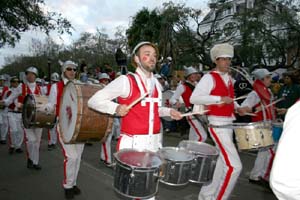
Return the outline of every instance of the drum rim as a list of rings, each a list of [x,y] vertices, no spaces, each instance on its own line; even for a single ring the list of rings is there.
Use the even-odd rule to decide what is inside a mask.
[[[163,163],[163,161],[161,157],[155,152],[148,150],[140,150],[132,148],[126,148],[119,150],[120,151],[114,153],[113,155],[117,162],[121,163],[122,165],[127,166],[132,170],[139,171],[137,170],[141,170],[143,171],[151,169],[155,169],[160,168],[160,167]],[[156,166],[146,167],[144,167],[132,166],[122,161],[117,157],[118,155],[118,154],[126,152],[131,152],[129,151],[134,152],[138,152],[151,153],[156,156],[160,160],[160,164]],[[144,170],[141,169],[146,169]]]
[[[30,128],[33,126],[31,125],[32,121],[36,118],[36,103],[35,98],[33,94],[27,94],[25,97],[24,102],[23,100],[22,116],[22,121],[25,128]],[[33,101],[34,105],[33,103],[33,112],[32,112],[33,114],[32,119],[29,123],[28,125],[28,123],[24,123],[26,118],[24,117],[25,115],[25,109],[26,109],[24,105],[24,103],[25,103],[28,98],[29,100],[29,98]]]
[[[113,185],[114,191],[118,193],[118,194],[127,198],[140,199],[147,199],[153,197],[157,194],[158,190],[159,181],[157,179],[156,184],[155,190],[154,194],[153,194],[146,196],[141,196],[143,197],[139,196],[140,197],[128,195],[123,193],[118,189],[116,188],[114,184]]]
[[[180,163],[186,163],[191,162],[195,159],[195,155],[186,149],[181,148],[177,147],[164,147],[160,149],[159,149],[158,153],[161,157],[164,160]],[[192,159],[183,161],[181,160],[175,160],[167,158],[165,158],[162,151],[164,150],[172,150],[179,151],[177,150],[183,151],[192,157]]]
[[[189,140],[182,140],[178,145],[179,148],[182,148],[187,150],[193,153],[194,155],[195,153],[197,157],[197,155],[212,156],[219,156],[219,151],[215,146],[202,142],[195,141]],[[191,150],[185,147],[180,146],[180,144],[184,144],[185,143],[189,143],[198,144],[211,148],[209,149],[213,149],[215,151],[214,154],[208,154],[208,155],[203,153]]]

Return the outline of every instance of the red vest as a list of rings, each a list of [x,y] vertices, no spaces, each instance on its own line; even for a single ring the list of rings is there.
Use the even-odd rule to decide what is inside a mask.
[[[15,102],[11,103],[8,107],[10,110],[14,110],[15,108],[15,103],[13,103]],[[7,98],[11,95],[12,91],[10,90],[5,91],[7,92],[6,97]],[[3,97],[5,94],[4,92],[4,94]]]
[[[30,89],[27,84],[22,83],[22,94],[18,97],[18,101],[19,103],[23,103],[25,98],[27,94],[32,94],[31,90]],[[41,91],[40,86],[39,86],[36,84],[34,93],[33,94],[40,95],[41,95]]]
[[[57,87],[57,95],[56,110],[56,116],[59,116],[60,104],[62,94],[63,94],[64,83],[62,80],[56,83]]]
[[[8,86],[4,86],[1,94],[0,95],[0,100],[4,100],[3,99],[5,92],[9,90],[9,87]]]
[[[121,122],[121,132],[133,135],[140,134],[148,134],[149,128],[149,121],[150,103],[146,101],[146,105],[144,106],[141,105],[141,101],[131,108],[131,109],[126,116],[123,117]],[[128,78],[130,83],[130,95],[126,98],[118,98],[118,102],[121,104],[129,105],[131,103],[136,99],[140,97],[141,95],[140,91],[134,76],[132,75],[127,75]],[[153,133],[155,134],[160,132],[160,120],[158,110],[158,105],[156,102],[154,105],[154,118]],[[156,86],[155,89],[153,93],[153,98],[157,98],[158,96],[158,92]],[[145,92],[145,86],[143,84]]]
[[[192,104],[190,102],[190,97],[193,91],[194,87],[193,88],[191,87],[192,85],[186,82],[184,82],[183,85],[185,87],[185,91],[183,92],[181,96],[182,96],[184,102],[186,107],[188,108],[192,106]]]
[[[256,80],[253,85],[253,88],[258,95],[261,101],[253,107],[257,108],[261,106],[261,103],[265,106],[270,104],[272,96],[268,88],[266,88],[262,81],[258,80]],[[265,109],[266,119],[267,120],[272,120],[273,117],[272,112],[273,108],[274,110],[274,106],[269,106],[269,107]],[[263,112],[261,111],[255,114],[257,115],[256,116],[251,118],[253,122],[262,121],[264,120]]]
[[[210,73],[214,81],[214,87],[211,92],[210,95],[216,96],[220,96],[222,97],[227,96],[233,98],[234,98],[234,90],[232,82],[229,79],[229,84],[227,88],[227,86],[224,82],[222,78],[219,74],[219,73],[212,71]],[[208,115],[215,116],[227,117],[231,117],[234,113],[234,104],[233,102],[230,104],[226,104],[210,105],[208,106],[208,110],[210,110],[208,113]]]
[[[47,91],[46,95],[49,96],[50,92],[50,91],[52,84],[48,83],[50,84],[47,84],[46,88],[47,86]]]

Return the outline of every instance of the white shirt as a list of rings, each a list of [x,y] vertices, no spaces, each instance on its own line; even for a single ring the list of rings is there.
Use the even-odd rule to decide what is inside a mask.
[[[260,98],[257,93],[257,92],[253,90],[254,91],[252,91],[248,94],[246,99],[245,99],[241,105],[241,107],[247,107],[252,108],[257,104],[260,102]]]
[[[206,104],[217,103],[221,102],[221,96],[210,95],[211,91],[214,89],[215,85],[214,79],[210,73],[207,73],[202,77],[200,81],[196,86],[190,98],[190,102],[193,104],[197,105]],[[236,119],[235,118],[234,116],[230,117],[229,117],[208,116],[208,120],[213,124],[217,125],[221,125],[225,123],[231,122]],[[227,87],[229,84],[230,79],[232,82],[232,79],[228,73],[222,73],[218,72],[226,85]],[[235,101],[235,107],[239,106]]]
[[[124,75],[122,75],[110,83],[104,88],[95,93],[89,100],[88,102],[88,106],[93,109],[103,113],[114,114],[115,114],[117,106],[119,105],[118,103],[111,101],[114,99],[118,97],[127,98],[130,94],[130,83],[128,77]],[[148,91],[150,91],[152,86],[151,86],[154,80],[155,84],[159,85],[159,89],[160,89],[159,93],[161,93],[161,86],[158,81],[154,78],[152,73],[150,78],[147,78],[143,71],[139,68],[137,68],[136,71],[140,76]],[[159,107],[159,115],[162,116],[170,116],[170,108],[163,107]]]
[[[296,102],[292,107],[288,109],[285,119],[283,127],[283,132],[280,139],[273,164],[270,179],[271,188],[279,200],[300,200],[300,155],[299,157],[300,147],[299,143],[300,139],[300,132],[299,134],[300,126],[300,102]]]

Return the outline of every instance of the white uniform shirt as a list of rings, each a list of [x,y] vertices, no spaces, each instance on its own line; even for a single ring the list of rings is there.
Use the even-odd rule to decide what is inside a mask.
[[[299,157],[300,147],[299,143],[300,139],[300,135],[299,131],[300,127],[300,102],[296,102],[292,107],[288,109],[285,119],[283,127],[283,132],[280,139],[273,164],[270,179],[270,183],[273,191],[279,200],[300,200],[300,155]]]
[[[114,99],[120,96],[121,98],[125,98],[129,96],[131,91],[130,88],[130,83],[128,77],[124,75],[122,75],[110,83],[104,88],[96,93],[89,99],[88,104],[89,107],[102,113],[115,114],[117,106],[119,105],[118,103],[111,101]],[[146,76],[140,68],[137,68],[136,72],[140,75],[143,82],[147,88],[148,92],[149,91],[151,87],[152,81],[151,79],[155,79],[154,78],[152,73],[151,78],[147,78]],[[163,107],[159,107],[159,115],[162,116],[170,116],[170,108]],[[158,82],[156,78],[155,81],[156,83],[160,88],[161,86]],[[159,93],[161,92],[160,90]]]
[[[190,102],[193,104],[197,105],[206,104],[217,103],[221,102],[221,96],[210,95],[211,91],[214,89],[215,85],[214,80],[211,74],[207,73],[202,77],[200,81],[196,86],[190,98]],[[224,117],[212,116],[208,116],[208,120],[213,124],[216,125],[222,125],[225,123],[231,122],[235,119],[234,115],[231,117]],[[221,73],[219,72],[220,75],[227,87],[229,84],[230,79],[232,82],[232,78],[227,74],[229,73]],[[235,107],[239,106],[235,101]]]

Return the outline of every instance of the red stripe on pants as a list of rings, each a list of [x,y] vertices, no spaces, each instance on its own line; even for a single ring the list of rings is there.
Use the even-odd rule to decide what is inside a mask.
[[[104,153],[105,161],[107,163],[108,162],[108,158],[106,146],[105,142],[103,143],[102,144],[103,149]]]
[[[193,128],[196,132],[199,137],[198,141],[201,142],[203,138],[202,137],[200,132],[197,128],[195,124],[193,122],[190,117],[187,117],[188,121],[189,121]]]
[[[271,154],[271,155],[268,165],[266,172],[263,178],[266,180],[268,180],[268,176],[269,177],[273,162],[275,154],[272,148],[269,149],[269,150]]]
[[[222,144],[214,130],[214,129],[210,127],[210,131],[212,134],[221,151],[221,153],[223,156],[226,164],[228,168],[228,170],[226,174],[225,179],[222,186],[221,185],[221,189],[217,197],[217,200],[221,200],[223,195],[224,195],[226,189],[230,180],[232,172],[233,172],[233,167],[231,165],[230,161],[226,152]]]

